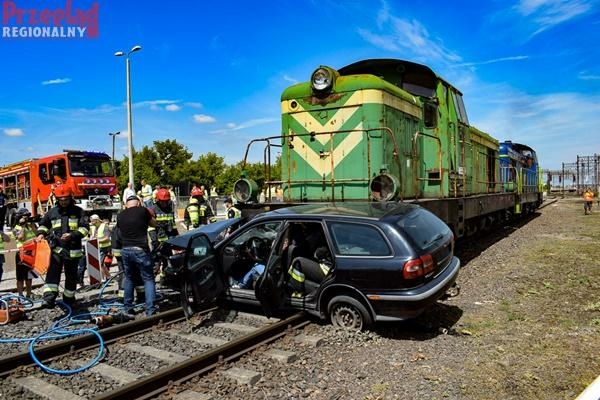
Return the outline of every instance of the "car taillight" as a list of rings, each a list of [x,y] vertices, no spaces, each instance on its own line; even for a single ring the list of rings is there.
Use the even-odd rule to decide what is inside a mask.
[[[433,271],[435,267],[435,263],[432,256],[428,254],[421,256],[417,259],[413,259],[409,260],[404,264],[403,269],[403,277],[406,279],[414,279],[419,277],[424,276]]]

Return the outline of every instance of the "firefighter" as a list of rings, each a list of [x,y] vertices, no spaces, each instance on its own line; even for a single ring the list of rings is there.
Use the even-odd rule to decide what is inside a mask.
[[[19,250],[23,245],[23,243],[28,241],[36,236],[37,227],[30,219],[31,214],[26,208],[22,208],[17,211],[17,224],[13,227],[12,232],[16,240],[16,246]],[[23,297],[23,290],[25,285],[27,298],[31,298],[32,280],[35,276],[28,265],[21,263],[20,254],[17,250],[15,255],[16,275],[16,282],[18,295]]]
[[[323,246],[316,249],[313,257],[298,257],[293,260],[288,270],[289,278],[289,283],[294,291],[292,297],[300,297],[314,293],[318,288],[323,280],[328,276],[332,268],[333,264],[330,251],[327,247]]]
[[[194,228],[198,228],[200,225],[200,208],[198,200],[196,197],[192,197],[189,202],[189,203],[184,212],[184,225],[187,230],[193,229]]]
[[[149,228],[150,237],[153,248],[157,248],[160,243],[164,242],[170,238],[178,235],[174,210],[172,206],[171,197],[169,191],[166,189],[162,188],[158,190],[156,197],[156,204],[149,208],[155,216],[157,223],[156,228],[152,227]]]
[[[224,203],[226,210],[226,215],[228,219],[241,217],[241,211],[239,210],[234,206],[233,207],[233,202],[231,198],[226,198],[224,202]]]
[[[203,196],[196,196],[191,199],[189,205],[185,209],[185,213],[182,215],[187,229],[197,228],[201,225],[211,224],[218,221],[217,220],[211,208],[206,202]]]
[[[204,196],[204,191],[195,184],[194,184],[191,191],[190,196],[190,200],[193,198],[197,198],[203,196]]]
[[[83,210],[74,204],[72,191],[67,185],[61,185],[55,188],[55,194],[58,204],[47,212],[41,219],[37,233],[36,241],[41,241],[44,237],[48,240],[52,253],[49,268],[46,277],[46,283],[43,290],[42,308],[54,308],[57,295],[63,267],[65,275],[65,288],[63,294],[63,301],[68,305],[73,305],[75,301],[75,292],[77,284],[77,267],[79,260],[82,256],[82,238],[88,235],[89,225],[85,219]]]

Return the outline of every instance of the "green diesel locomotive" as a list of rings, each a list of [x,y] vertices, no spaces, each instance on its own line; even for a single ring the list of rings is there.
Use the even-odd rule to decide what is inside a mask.
[[[273,146],[281,153],[281,177],[268,178],[265,187],[268,195],[282,189],[284,203],[370,201],[407,201],[416,202],[434,212],[450,226],[458,237],[471,233],[511,214],[533,211],[542,201],[535,151],[524,145],[535,159],[529,165],[521,163],[518,153],[504,164],[500,162],[500,141],[469,124],[461,92],[425,65],[394,59],[372,59],[357,62],[337,70],[323,65],[314,71],[309,82],[296,84],[286,89],[281,96],[282,135],[253,140],[249,146],[265,142],[265,162],[267,175]],[[234,194],[242,208],[273,208],[272,204],[256,204],[258,186],[247,178],[235,183]],[[524,177],[536,187],[523,187]]]

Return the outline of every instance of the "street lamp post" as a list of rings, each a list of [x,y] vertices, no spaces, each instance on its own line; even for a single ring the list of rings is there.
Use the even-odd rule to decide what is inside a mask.
[[[118,57],[126,56],[126,80],[127,102],[127,112],[128,132],[127,136],[128,140],[128,151],[129,173],[129,181],[132,185],[132,189],[136,190],[135,189],[135,184],[133,166],[133,143],[132,121],[131,98],[130,75],[130,55],[135,52],[141,50],[142,46],[136,45],[128,52],[119,51],[114,54]]]
[[[112,156],[111,161],[113,172],[114,174],[115,172],[115,161],[114,163],[115,155],[115,137],[120,134],[120,131],[119,131],[112,133],[108,133],[112,138]]]

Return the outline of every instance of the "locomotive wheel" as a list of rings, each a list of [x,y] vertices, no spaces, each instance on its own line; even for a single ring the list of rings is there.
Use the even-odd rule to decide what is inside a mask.
[[[328,307],[328,314],[332,325],[350,330],[363,330],[367,329],[372,325],[373,321],[371,316],[363,304],[351,297],[345,296],[337,296],[330,301]]]

